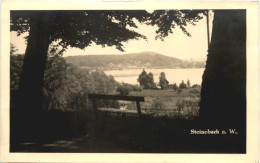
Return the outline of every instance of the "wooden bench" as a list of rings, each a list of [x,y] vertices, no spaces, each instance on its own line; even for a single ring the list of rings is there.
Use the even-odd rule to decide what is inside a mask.
[[[131,101],[136,101],[137,109],[137,113],[139,117],[142,117],[141,107],[140,106],[140,102],[144,102],[145,101],[143,96],[129,96],[115,95],[111,95],[95,94],[89,94],[88,97],[92,100],[93,106],[95,110],[98,110],[96,103],[96,99],[112,100],[116,100]],[[117,109],[109,109],[113,112],[129,114],[137,114],[131,111],[124,111]],[[105,111],[105,109],[100,109],[100,111]]]

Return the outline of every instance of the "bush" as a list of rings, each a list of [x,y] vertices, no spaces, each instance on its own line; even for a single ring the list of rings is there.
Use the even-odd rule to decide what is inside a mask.
[[[116,91],[120,93],[120,95],[128,95],[132,90],[132,89],[129,85],[125,84],[121,84],[123,85],[119,85],[116,90]]]
[[[125,83],[121,83],[117,88],[116,91],[120,93],[120,95],[127,95],[132,91],[137,91],[139,92],[143,90],[143,87],[141,87],[137,85],[133,85]]]
[[[136,102],[131,102],[129,103],[126,104],[128,110],[137,110]]]
[[[176,104],[178,109],[178,111],[182,112],[183,115],[187,117],[186,118],[190,119],[194,118],[194,117],[199,115],[199,101],[193,101],[189,99],[190,100],[185,100],[181,99],[183,100],[178,99]]]
[[[162,102],[163,101],[158,98],[156,98],[153,103],[152,105],[152,109],[165,109],[165,104]]]
[[[186,85],[183,80],[182,81],[179,85],[180,88],[182,89],[186,88]]]
[[[98,100],[97,99],[96,104],[98,108],[100,107],[111,108],[115,108],[119,109],[120,107],[119,102],[116,100]]]
[[[182,89],[178,88],[178,93],[181,93],[182,91]]]
[[[132,87],[132,91],[138,91],[139,92],[143,90],[143,87],[136,85],[131,85],[129,84],[130,87]]]
[[[194,93],[195,94],[200,93],[200,90],[196,88],[194,88],[190,90],[190,93]]]
[[[191,86],[193,87],[191,88],[201,88],[201,86],[197,84],[195,84]]]
[[[184,108],[183,104],[182,100],[181,102],[180,99],[178,99],[176,104],[178,109],[178,111],[183,111],[183,106]]]
[[[176,83],[175,84],[174,83],[172,87],[176,92],[179,88]]]

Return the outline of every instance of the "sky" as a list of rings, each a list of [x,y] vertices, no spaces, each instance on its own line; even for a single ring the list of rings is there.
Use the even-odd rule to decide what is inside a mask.
[[[162,41],[160,40],[155,40],[155,36],[156,36],[155,32],[157,28],[156,26],[153,27],[139,24],[136,31],[144,35],[149,39],[145,40],[143,39],[137,40],[130,40],[124,44],[123,42],[125,52],[121,52],[114,47],[108,47],[102,48],[101,46],[93,44],[89,46],[83,50],[77,48],[73,48],[69,47],[63,55],[64,57],[68,56],[85,55],[99,55],[108,54],[121,55],[129,53],[136,53],[145,51],[149,51],[159,53],[164,55],[186,60],[191,60],[191,59],[195,60],[206,59],[207,53],[207,28],[206,19],[205,17],[197,23],[196,26],[188,25],[186,29],[192,35],[189,37],[183,33],[179,27],[177,27],[173,30],[173,34],[171,34]],[[19,37],[17,37],[15,32],[11,32],[11,42],[15,45],[18,50],[16,53],[20,54],[24,54],[26,47],[26,43],[23,37],[29,34],[27,33]],[[210,19],[210,30],[211,26],[212,19]]]

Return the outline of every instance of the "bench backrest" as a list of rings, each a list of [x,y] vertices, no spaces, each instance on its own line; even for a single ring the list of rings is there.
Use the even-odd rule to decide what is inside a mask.
[[[115,95],[111,95],[95,94],[90,94],[88,95],[90,99],[92,99],[94,109],[97,110],[97,107],[95,101],[97,99],[113,100],[117,100],[132,101],[136,101],[137,109],[137,111],[140,118],[141,116],[141,109],[140,102],[144,102],[144,97],[142,96],[129,96]]]
[[[129,96],[113,95],[109,95],[93,94],[89,94],[89,96],[88,94],[89,98],[94,99],[99,99],[114,100],[118,100],[131,101],[135,101],[144,102],[144,97],[142,96]]]

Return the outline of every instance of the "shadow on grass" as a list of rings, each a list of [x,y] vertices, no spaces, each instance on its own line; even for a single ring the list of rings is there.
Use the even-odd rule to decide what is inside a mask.
[[[113,115],[102,113],[94,114],[94,112],[88,110],[75,113],[73,112],[66,112],[52,111],[42,113],[33,118],[31,117],[26,120],[21,121],[20,116],[13,114],[11,118],[11,152],[78,152],[101,153],[245,153],[245,146],[243,134],[233,135],[198,135],[190,134],[190,129],[208,129],[196,120],[192,120],[182,119],[177,117],[173,118],[165,117],[148,117],[142,118],[126,116]],[[216,128],[212,128],[214,131]]]

